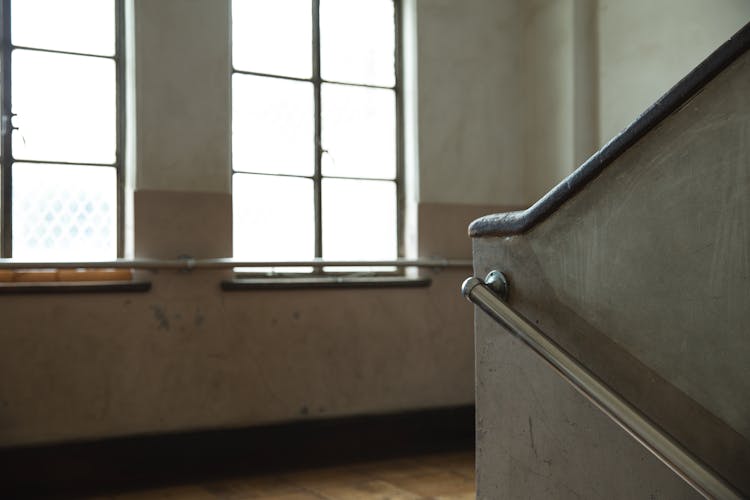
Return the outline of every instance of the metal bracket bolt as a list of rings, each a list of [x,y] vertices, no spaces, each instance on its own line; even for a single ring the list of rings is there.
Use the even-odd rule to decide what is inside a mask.
[[[505,301],[508,299],[509,289],[509,282],[503,273],[497,270],[493,270],[487,274],[484,280],[485,285],[487,285],[501,300]]]

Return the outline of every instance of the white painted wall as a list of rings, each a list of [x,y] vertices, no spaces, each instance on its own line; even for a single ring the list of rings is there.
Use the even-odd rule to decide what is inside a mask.
[[[523,167],[520,118],[519,43],[519,6],[516,0],[424,0],[417,3],[418,34],[419,120],[419,198],[420,202],[522,204],[525,200],[520,173]]]
[[[136,114],[135,120],[137,159],[135,189],[182,191],[230,192],[231,171],[230,44],[230,0],[133,0],[134,49]]]
[[[750,2],[745,0],[630,0],[626,2],[614,0],[598,0],[599,31],[599,51],[598,66],[600,105],[599,126],[599,140],[602,145],[623,129],[679,80],[750,20]]]
[[[461,2],[446,0],[422,0],[417,2],[418,134],[419,157],[418,198],[422,203],[478,203],[517,207],[530,205],[594,151],[596,146],[596,15],[596,0],[469,0]]]

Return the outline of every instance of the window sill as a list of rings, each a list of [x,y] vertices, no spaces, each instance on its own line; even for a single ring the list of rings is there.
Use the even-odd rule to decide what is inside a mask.
[[[0,283],[0,294],[55,294],[78,293],[101,293],[124,292],[145,292],[150,290],[151,286],[151,282],[147,281],[90,281],[62,282],[18,282]]]
[[[320,289],[363,288],[423,288],[431,285],[431,278],[413,278],[400,276],[394,277],[352,277],[323,276],[319,277],[262,278],[238,278],[221,281],[221,287],[223,291],[260,290]]]

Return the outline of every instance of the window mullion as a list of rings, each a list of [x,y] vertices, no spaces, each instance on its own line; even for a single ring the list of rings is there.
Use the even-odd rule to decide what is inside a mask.
[[[321,78],[320,61],[321,57],[320,42],[320,0],[312,0],[313,40],[313,73],[315,120],[315,168],[313,180],[314,184],[315,242],[315,258],[322,258],[322,204],[321,181],[322,177],[321,172],[322,152],[321,129]],[[321,272],[323,268],[316,268],[315,272]]]
[[[2,186],[2,192],[0,198],[0,226],[2,230],[2,245],[0,249],[0,257],[7,258],[12,257],[12,181],[11,176],[12,154],[11,75],[11,27],[10,8],[11,0],[1,0],[0,7],[1,11],[0,16],[2,24],[2,38],[0,52],[0,63],[2,67],[2,101],[0,105],[2,118],[2,163],[0,167],[0,182]]]
[[[404,95],[402,82],[403,60],[403,36],[402,32],[403,24],[403,0],[394,0],[395,42],[394,66],[395,82],[394,88],[396,104],[396,170],[397,202],[397,257],[406,257],[405,213],[406,199],[404,150],[405,146],[404,139]]]
[[[116,99],[116,143],[115,160],[117,189],[116,190],[117,225],[116,238],[116,254],[118,258],[125,257],[125,158],[126,142],[125,138],[126,124],[126,83],[125,60],[125,9],[124,0],[115,0],[115,60],[116,81],[115,85]]]

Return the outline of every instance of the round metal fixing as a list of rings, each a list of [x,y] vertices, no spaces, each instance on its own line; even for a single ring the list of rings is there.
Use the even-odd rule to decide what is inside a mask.
[[[473,289],[477,286],[482,284],[482,281],[475,277],[468,277],[463,283],[461,288],[462,294],[467,300],[471,301],[470,295]]]
[[[509,283],[506,277],[501,271],[493,270],[487,274],[483,282],[503,301],[507,300],[509,292]]]

